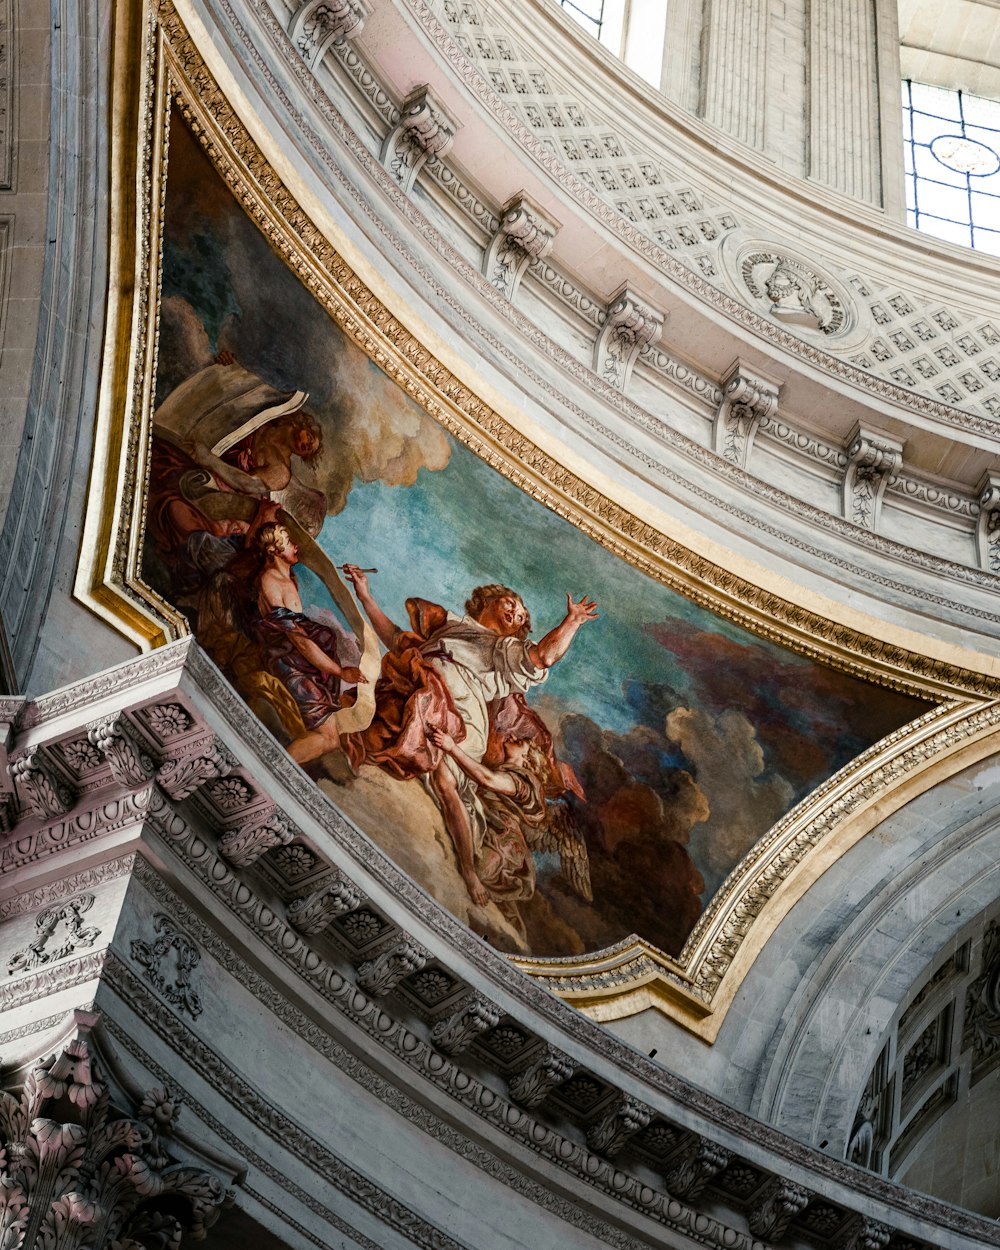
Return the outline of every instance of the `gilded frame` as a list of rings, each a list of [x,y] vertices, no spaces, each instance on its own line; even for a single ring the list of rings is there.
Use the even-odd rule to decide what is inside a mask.
[[[513,958],[513,963],[597,1020],[610,1020],[655,1006],[705,1040],[714,1040],[730,1002],[761,947],[793,904],[834,860],[882,819],[941,779],[995,752],[1000,724],[1000,679],[850,628],[760,587],[732,568],[713,562],[649,525],[552,456],[477,392],[476,381],[454,373],[363,280],[348,246],[326,238],[276,171],[217,81],[208,60],[211,49],[200,50],[172,0],[136,5],[118,0],[113,33],[110,291],[90,491],[75,595],[143,651],[188,632],[182,618],[141,579],[140,567],[151,401],[155,369],[162,211],[167,171],[166,124],[174,100],[230,188],[274,247],[347,335],[436,420],[506,477],[646,574],[751,631],[839,669],[937,703],[934,709],[869,750],[805,799],[757,842],[712,899],[677,960],[638,939],[577,959]]]

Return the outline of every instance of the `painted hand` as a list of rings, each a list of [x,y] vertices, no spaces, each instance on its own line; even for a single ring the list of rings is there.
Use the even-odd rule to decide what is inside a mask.
[[[567,593],[566,621],[577,626],[581,625],[587,621],[598,618],[597,605],[596,601],[584,595],[579,602],[574,602],[570,593]]]

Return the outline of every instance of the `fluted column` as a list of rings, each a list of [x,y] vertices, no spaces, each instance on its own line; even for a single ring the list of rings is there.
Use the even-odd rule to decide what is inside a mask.
[[[767,40],[767,0],[709,0],[706,11],[701,111],[705,120],[721,128],[737,139],[758,149],[763,149],[765,136]]]
[[[810,117],[809,176],[825,185],[871,203],[881,204],[880,151],[881,147],[875,0],[841,0],[809,6],[809,105]]]

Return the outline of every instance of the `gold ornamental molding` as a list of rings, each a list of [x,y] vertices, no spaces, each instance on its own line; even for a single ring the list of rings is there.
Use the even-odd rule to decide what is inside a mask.
[[[367,267],[337,230],[303,208],[311,193],[281,176],[264,149],[276,139],[252,132],[252,110],[243,116],[214,73],[220,53],[207,38],[200,48],[182,19],[183,3],[118,0],[114,24],[111,156],[111,273],[91,481],[75,595],[144,651],[189,632],[184,618],[145,583],[140,571],[158,316],[162,211],[167,175],[167,120],[175,104],[230,189],[278,254],[351,340],[435,420],[509,480],[646,575],[753,633],[836,669],[939,705],[865,753],[815,791],[762,837],[719,889],[676,960],[637,938],[576,959],[513,958],[513,963],[594,1018],[606,1021],[654,1006],[711,1042],[741,981],[782,917],[835,859],[892,812],[940,780],[1000,749],[1000,680],[990,659],[940,646],[937,654],[921,654],[902,630],[880,637],[822,614],[820,601],[793,602],[755,583],[735,556],[729,568],[670,537],[586,480],[568,451],[562,459],[531,437],[513,405],[499,412],[467,365],[448,364],[431,336],[388,294],[361,276]]]

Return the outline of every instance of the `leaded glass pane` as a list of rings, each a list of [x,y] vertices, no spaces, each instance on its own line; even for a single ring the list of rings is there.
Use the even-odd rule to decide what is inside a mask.
[[[1000,102],[938,87],[908,82],[903,84],[905,154],[904,161],[908,224],[942,239],[999,254],[1000,244]]]

